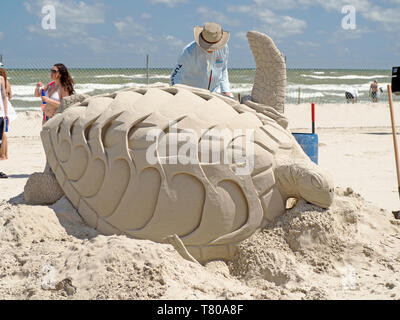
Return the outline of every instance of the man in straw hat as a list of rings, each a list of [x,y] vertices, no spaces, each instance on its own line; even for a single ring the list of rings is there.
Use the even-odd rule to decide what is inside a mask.
[[[207,89],[214,92],[220,89],[222,93],[228,96],[233,97],[230,90],[227,65],[229,50],[227,43],[230,35],[229,32],[223,30],[219,24],[207,22],[203,27],[197,26],[194,27],[194,41],[188,44],[178,58],[178,62],[171,75],[171,86],[178,83],[201,88]]]

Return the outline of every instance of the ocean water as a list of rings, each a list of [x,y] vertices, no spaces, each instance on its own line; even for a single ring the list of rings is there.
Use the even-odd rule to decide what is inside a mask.
[[[358,102],[370,103],[369,88],[372,81],[376,79],[383,92],[379,96],[380,101],[387,101],[387,86],[391,81],[391,70],[368,70],[312,69],[287,69],[286,103],[297,103],[314,102],[318,104],[327,103],[346,103],[344,92],[350,87],[356,88],[359,92]],[[92,95],[107,93],[133,86],[143,86],[147,84],[147,76],[146,69],[71,69],[70,71],[74,79],[76,92]],[[39,110],[41,103],[40,98],[34,97],[34,90],[37,82],[40,81],[46,84],[50,82],[50,68],[48,69],[8,69],[8,75],[14,95],[11,101],[17,111],[32,110]],[[232,93],[236,96],[250,94],[252,89],[255,69],[229,69],[229,75]],[[161,82],[168,83],[172,69],[168,68],[149,69],[149,83]],[[394,96],[395,101],[400,101],[400,97]]]

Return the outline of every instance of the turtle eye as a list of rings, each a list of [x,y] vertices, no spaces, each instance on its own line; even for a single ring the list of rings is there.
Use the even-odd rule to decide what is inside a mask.
[[[316,178],[318,177],[312,176],[311,178],[311,182],[314,187],[318,189],[322,189],[322,184],[320,180],[321,179]]]

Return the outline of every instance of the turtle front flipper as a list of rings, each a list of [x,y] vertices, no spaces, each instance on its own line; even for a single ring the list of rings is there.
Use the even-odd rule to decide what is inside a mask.
[[[286,199],[294,197],[295,198],[302,198],[311,203],[323,208],[328,208],[332,204],[334,195],[334,187],[333,180],[330,174],[321,169],[319,166],[307,159],[293,159],[277,166],[276,171],[276,176],[278,187],[281,193]]]

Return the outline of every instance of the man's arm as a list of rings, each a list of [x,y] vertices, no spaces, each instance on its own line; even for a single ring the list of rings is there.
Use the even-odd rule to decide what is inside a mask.
[[[229,81],[228,70],[226,66],[225,66],[222,72],[222,76],[220,85],[221,91],[224,94],[228,96],[232,96],[231,92],[230,91],[230,85]]]
[[[227,48],[226,55],[222,72],[222,75],[220,85],[221,92],[226,95],[232,97],[232,95],[230,91],[230,87],[228,71],[228,66],[227,68],[228,62],[229,50],[227,46]]]
[[[183,50],[183,51],[178,58],[177,63],[171,75],[170,80],[170,84],[173,85],[182,83],[182,78],[184,71],[185,61],[187,60],[188,52],[187,50]]]
[[[170,79],[170,83],[173,87],[173,85],[181,83],[183,71],[183,64],[179,63],[178,63],[174,69],[171,75]]]

